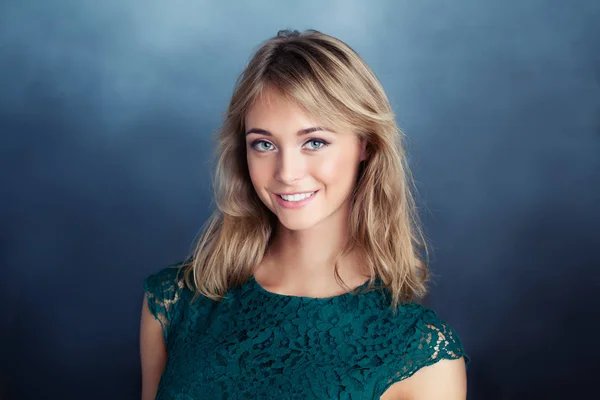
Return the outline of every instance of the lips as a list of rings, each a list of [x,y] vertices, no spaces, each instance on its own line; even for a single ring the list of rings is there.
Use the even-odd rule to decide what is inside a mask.
[[[278,204],[284,208],[292,209],[296,209],[301,208],[310,203],[315,197],[319,192],[318,190],[313,192],[297,192],[292,195],[301,194],[313,193],[310,196],[296,200],[287,200],[282,197],[282,195],[287,197],[287,194],[274,194]],[[289,194],[290,196],[293,194]]]
[[[294,195],[298,195],[310,193],[316,192],[316,190],[312,190],[314,191],[309,191],[295,192],[279,193],[275,193],[280,196],[283,195],[289,196]]]
[[[313,195],[317,191],[310,191],[312,192],[307,192],[291,194],[279,194],[278,196],[282,198],[287,201],[299,201],[309,197]]]

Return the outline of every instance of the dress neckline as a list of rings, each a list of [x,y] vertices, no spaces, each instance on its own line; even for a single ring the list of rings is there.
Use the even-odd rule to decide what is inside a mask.
[[[288,295],[272,292],[264,288],[255,278],[254,273],[250,277],[250,281],[253,289],[265,296],[270,298],[287,299],[297,300],[305,302],[328,302],[340,300],[350,296],[362,294],[363,293],[355,294],[348,292],[337,295],[328,297],[312,297],[304,296]],[[369,278],[364,283],[353,289],[355,290],[359,291],[367,288],[369,283]],[[376,278],[375,283],[380,283],[379,278]]]

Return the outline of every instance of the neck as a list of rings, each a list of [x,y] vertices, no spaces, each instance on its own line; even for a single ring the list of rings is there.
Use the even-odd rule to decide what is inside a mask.
[[[307,230],[299,231],[291,231],[280,225],[276,229],[273,239],[265,258],[256,272],[260,275],[261,285],[270,287],[274,291],[309,294],[326,296],[330,293],[338,293],[340,286],[336,281],[334,273],[336,257],[345,245],[348,239],[348,212],[341,212],[333,215],[326,220]],[[352,288],[364,283],[366,278],[365,265],[362,261],[360,255],[355,251],[338,259],[338,270],[340,276],[346,284]]]

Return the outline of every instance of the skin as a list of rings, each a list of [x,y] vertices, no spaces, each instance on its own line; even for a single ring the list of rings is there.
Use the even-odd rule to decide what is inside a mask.
[[[160,323],[151,315],[147,302],[147,295],[144,295],[140,325],[140,349],[141,365],[142,383],[141,400],[151,400],[155,398],[162,373],[166,365],[167,359],[167,352]]]
[[[360,162],[366,159],[366,145],[354,133],[323,126],[305,113],[302,108],[284,98],[277,90],[269,88],[249,110],[245,118],[247,162],[253,186],[263,203],[276,215],[279,222],[271,245],[263,261],[255,270],[254,275],[257,282],[266,289],[280,294],[313,297],[330,297],[346,291],[336,282],[334,274],[334,256],[342,247],[347,239],[350,194],[354,189]],[[340,261],[340,275],[350,287],[358,286],[367,280],[360,254],[351,254]],[[281,206],[277,200],[277,194],[307,192],[318,191],[310,203],[300,209],[288,209]],[[312,130],[308,134],[301,130]]]
[[[422,368],[409,378],[393,384],[380,398],[382,400],[465,400],[467,391],[467,383],[464,359],[462,358],[453,360],[443,359],[432,365]]]

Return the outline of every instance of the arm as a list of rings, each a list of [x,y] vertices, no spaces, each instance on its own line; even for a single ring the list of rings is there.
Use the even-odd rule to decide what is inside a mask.
[[[155,399],[156,394],[159,382],[167,360],[167,353],[164,341],[162,328],[160,322],[151,315],[147,302],[147,294],[145,294],[143,301],[140,328],[140,350],[142,378],[142,400],[151,400]]]
[[[456,359],[443,359],[429,366],[420,369],[412,376],[394,384],[379,398],[382,400],[465,400],[467,391],[465,362],[463,357]]]
[[[407,379],[408,386],[409,398],[415,400],[435,400],[439,399],[450,400],[466,400],[467,386],[466,371],[464,358],[452,359],[443,359],[434,364],[423,368],[418,371],[411,377]]]

